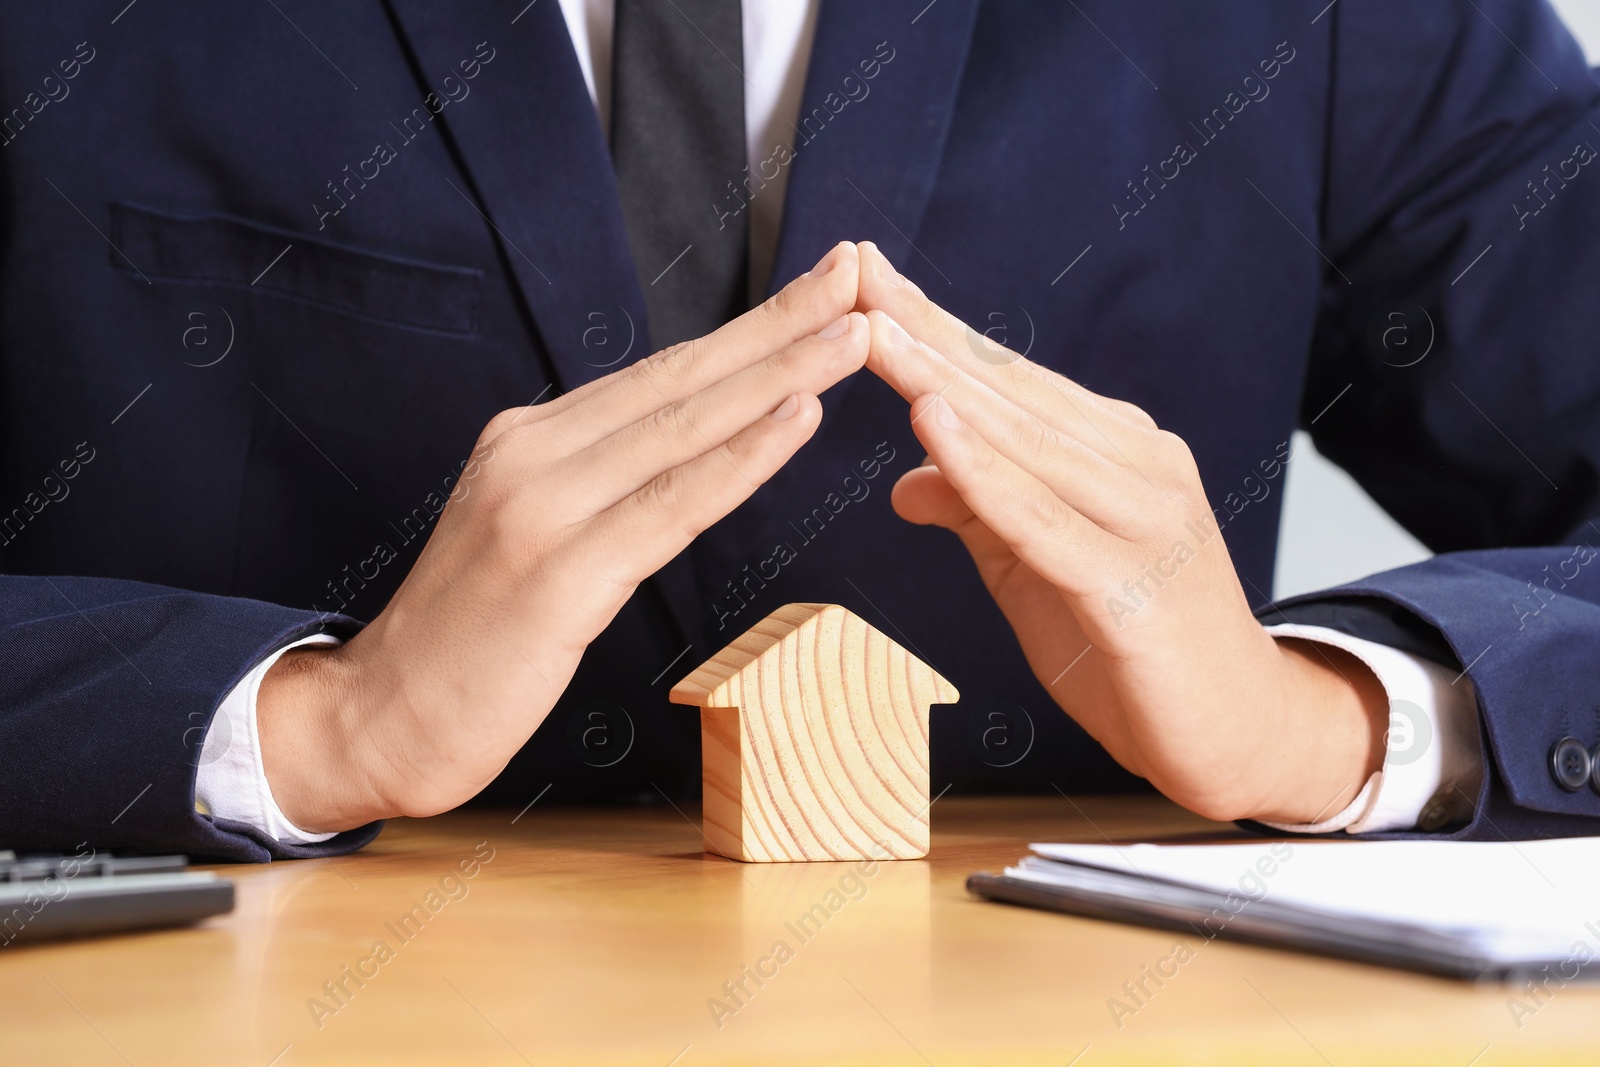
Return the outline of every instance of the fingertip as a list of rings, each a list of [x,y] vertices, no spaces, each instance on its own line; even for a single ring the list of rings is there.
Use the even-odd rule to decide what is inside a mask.
[[[917,312],[917,304],[906,302],[908,296],[924,302],[927,298],[922,290],[897,270],[889,259],[874,246],[870,254],[862,254],[859,287],[860,291],[859,302],[862,306],[872,308],[895,307],[903,311]]]
[[[866,365],[871,356],[873,344],[872,326],[867,316],[859,311],[849,312],[850,326],[848,336],[853,356],[853,364],[858,369]]]
[[[916,480],[908,478],[916,469],[911,472],[907,472],[899,477],[891,488],[890,497],[891,508],[902,520],[918,525],[926,524],[922,510],[919,506],[920,488]]]
[[[887,259],[873,242],[867,241],[858,243],[859,255],[859,279],[858,283],[860,304],[867,307],[878,307],[882,302],[887,276],[885,272]]]
[[[922,428],[924,423],[931,423],[931,407],[935,398],[933,394],[925,394],[913,398],[909,407],[910,424],[920,437],[924,432]]]
[[[839,335],[851,349],[860,347],[864,354],[866,349],[870,347],[872,332],[871,324],[866,315],[856,310],[851,310],[840,320],[846,324]]]
[[[822,334],[856,306],[858,289],[859,255],[853,243],[843,240],[826,251],[812,269],[790,280],[776,293],[753,311],[771,325],[780,326],[784,331],[795,330],[789,337],[790,342],[810,334]]]
[[[916,398],[911,405],[911,421],[914,427],[935,426],[945,432],[960,430],[963,424],[959,417],[942,394],[925,394]]]
[[[869,325],[872,353],[880,360],[888,359],[899,353],[916,350],[916,342],[894,317],[879,309],[873,309],[867,313]]]
[[[922,466],[904,472],[891,488],[891,506],[898,516],[907,522],[920,525],[936,525],[953,529],[972,513],[959,495],[936,467]]]
[[[853,330],[855,325],[849,313],[839,317],[818,333],[819,340],[835,340],[845,336]]]
[[[848,256],[854,259],[856,255],[854,248],[846,242],[838,242],[823,254],[813,268],[803,273],[801,277],[810,279],[819,280],[832,272],[835,267],[840,265],[844,260]]]
[[[819,283],[826,306],[842,315],[856,306],[859,291],[860,259],[858,250],[852,242],[841,241],[830,249],[824,258],[830,264],[827,272],[819,277],[814,270],[810,277]]]
[[[814,395],[802,393],[797,395],[798,403],[798,412],[789,422],[793,428],[790,432],[798,436],[799,442],[793,446],[797,447],[810,439],[820,425],[822,409],[821,401]]]
[[[874,309],[866,312],[869,329],[869,349],[866,364],[881,375],[887,376],[894,382],[900,380],[906,372],[905,358],[915,349],[915,342],[891,315],[879,309]]]
[[[859,290],[861,261],[859,251],[853,242],[842,241],[836,246],[838,280],[834,284],[839,287],[841,297],[853,308],[856,304]]]
[[[799,413],[800,407],[799,397],[795,395],[790,395],[775,409],[770,414],[770,419],[775,422],[783,422],[789,420]]]
[[[860,312],[852,310],[842,315],[816,336],[821,340],[833,342],[837,351],[850,353],[857,365],[864,363],[871,349],[872,327],[866,316]]]
[[[802,425],[816,421],[816,417],[820,410],[820,403],[815,396],[803,392],[789,395],[768,417],[772,422]]]

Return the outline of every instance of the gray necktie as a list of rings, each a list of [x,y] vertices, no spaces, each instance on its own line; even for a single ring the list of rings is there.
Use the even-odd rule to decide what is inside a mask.
[[[706,334],[747,308],[747,229],[745,212],[728,210],[742,205],[745,159],[742,27],[740,0],[616,0],[613,70],[612,151],[627,231],[647,306],[651,347],[656,349]]]

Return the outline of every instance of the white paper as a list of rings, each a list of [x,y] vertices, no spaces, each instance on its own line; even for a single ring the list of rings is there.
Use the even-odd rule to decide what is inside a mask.
[[[1265,900],[1342,916],[1383,919],[1434,930],[1464,933],[1488,956],[1497,960],[1537,957],[1600,956],[1600,838],[1510,842],[1387,841],[1381,842],[1268,841],[1218,845],[1122,845],[1033,844],[1034,853],[1046,859],[1194,886],[1255,901]],[[1049,865],[1029,860],[1005,872],[1012,877],[1050,881]]]

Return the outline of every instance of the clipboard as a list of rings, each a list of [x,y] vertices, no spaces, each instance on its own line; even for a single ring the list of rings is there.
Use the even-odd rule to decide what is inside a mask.
[[[1073,869],[1074,885],[1054,884],[980,872],[968,877],[966,889],[984,899],[1091,918],[1168,930],[1207,941],[1218,939],[1319,955],[1478,983],[1517,982],[1551,968],[1569,965],[1561,974],[1563,981],[1600,978],[1600,959],[1580,963],[1567,959],[1492,960],[1483,954],[1468,935],[1422,928],[1413,924],[1335,914],[1264,899],[1230,913],[1227,894],[1159,878],[1133,878],[1113,872],[1085,867]]]

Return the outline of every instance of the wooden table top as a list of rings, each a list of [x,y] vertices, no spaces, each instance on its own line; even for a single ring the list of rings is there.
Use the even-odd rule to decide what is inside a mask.
[[[463,1064],[626,1064],[653,1067],[770,1063],[1099,1066],[1126,1063],[1495,1065],[1595,1061],[1600,1039],[1600,988],[1569,985],[1517,1019],[1507,1005],[1517,989],[1482,987],[1235,944],[1205,943],[1133,1013],[1114,1018],[1109,1001],[1174,951],[1178,935],[981,902],[964,891],[967,874],[1015,862],[1030,840],[1156,839],[1217,828],[1156,798],[944,798],[933,810],[933,850],[927,861],[745,865],[702,855],[694,811],[531,808],[524,813],[472,811],[394,824],[361,855],[223,869],[237,881],[237,911],[195,929],[0,950],[0,1064],[146,1065]]]

